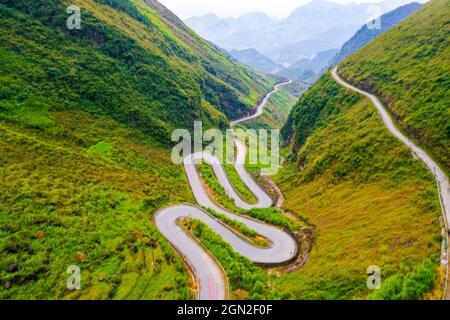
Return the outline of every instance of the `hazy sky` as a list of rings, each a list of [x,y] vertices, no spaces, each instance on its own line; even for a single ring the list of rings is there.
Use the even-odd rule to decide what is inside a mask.
[[[311,1],[312,0],[158,0],[163,4],[183,19],[192,16],[200,16],[209,13],[214,13],[219,16],[223,17],[230,16],[238,16],[251,11],[261,11],[266,13],[270,16],[275,16],[282,17],[286,16],[296,8]],[[381,0],[333,0],[333,2],[342,3],[349,3],[378,2]]]

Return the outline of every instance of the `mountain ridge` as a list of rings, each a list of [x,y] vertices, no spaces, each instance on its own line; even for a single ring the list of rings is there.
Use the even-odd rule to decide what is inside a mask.
[[[304,58],[296,62],[289,67],[279,71],[278,74],[285,76],[288,78],[299,81],[307,81],[317,76],[320,76],[321,72],[328,66],[331,59],[335,57],[338,52],[338,49],[329,49],[329,50],[318,53],[314,58],[310,59]]]
[[[208,15],[208,21],[203,24],[202,17],[193,17],[185,19],[186,23],[203,37],[228,50],[235,49],[239,50],[253,48],[278,63],[290,64],[304,57],[310,58],[319,52],[334,48],[340,48],[344,42],[348,40],[370,17],[369,9],[373,6],[379,6],[381,15],[409,2],[405,0],[397,1],[386,1],[379,3],[350,4],[346,5],[335,3],[330,1],[312,2],[299,7],[286,18],[274,19],[265,15],[265,24],[252,23],[247,20],[242,22],[240,17],[234,18],[221,18],[216,15]],[[275,48],[269,44],[276,44]]]
[[[269,73],[277,73],[283,66],[274,62],[269,58],[266,57],[259,53],[256,49],[251,48],[247,49],[239,50],[233,49],[229,52],[232,57],[241,63],[248,65],[258,70]]]
[[[252,111],[259,101],[278,80],[239,64],[199,37],[157,1],[91,0],[7,0],[0,3],[0,157],[2,163],[0,177],[0,299],[193,299],[190,278],[181,259],[157,230],[151,218],[155,210],[173,203],[193,202],[183,169],[173,163],[170,150],[173,129],[192,129],[194,120],[202,120],[204,127],[228,128],[229,120]],[[83,279],[81,290],[67,290],[67,268],[72,265],[80,266]],[[67,30],[68,5],[78,5],[81,10],[81,29]]]
[[[340,51],[337,55],[333,60],[332,65],[335,65],[353,53],[367,44],[378,36],[385,32],[389,30],[401,21],[419,9],[422,5],[417,2],[412,2],[412,3],[402,6],[379,17],[381,25],[381,29],[374,29],[370,30],[366,25],[362,26],[348,41],[343,44]]]

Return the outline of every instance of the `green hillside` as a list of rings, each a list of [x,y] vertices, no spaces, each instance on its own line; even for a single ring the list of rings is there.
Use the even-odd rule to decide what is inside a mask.
[[[186,201],[193,202],[182,167],[171,163],[169,144],[172,130],[176,128],[190,128],[194,120],[203,120],[205,126],[227,127],[228,120],[248,113],[277,80],[235,63],[185,27],[179,19],[155,1],[127,0],[84,0],[70,1],[48,0],[0,1],[0,185],[0,299],[184,299],[193,297],[186,268],[153,224],[151,215],[159,207]],[[66,287],[67,269],[71,264],[81,267],[81,291],[70,292]],[[67,7],[72,4],[81,6],[81,30],[66,29]]]
[[[269,129],[273,128],[280,129],[285,123],[293,106],[307,89],[307,85],[297,82],[293,82],[290,84],[280,87],[278,91],[271,96],[266,105],[261,116],[253,120],[239,125],[239,126],[251,129],[268,128]]]
[[[315,228],[314,247],[304,268],[279,278],[279,287],[291,292],[293,298],[346,299],[362,298],[395,299],[442,298],[443,270],[439,268],[440,246],[440,207],[434,178],[417,158],[388,132],[370,100],[341,87],[327,74],[304,94],[291,113],[282,133],[289,146],[286,151],[287,165],[276,179],[285,194],[287,210],[306,218]],[[445,165],[449,165],[449,63],[449,1],[436,1],[432,2],[355,54],[351,56],[339,66],[339,74],[357,86],[373,92],[384,100],[403,129],[424,145]],[[366,288],[367,268],[372,265],[380,266],[383,280],[380,291],[374,292]]]
[[[440,208],[434,179],[420,161],[413,158],[408,149],[394,138],[385,128],[375,108],[369,100],[341,87],[326,73],[321,79],[307,91],[294,108],[287,125],[283,129],[284,137],[290,144],[286,166],[275,179],[285,195],[285,209],[305,219],[314,226],[314,246],[304,268],[281,276],[276,282],[282,292],[291,292],[291,298],[312,299],[344,299],[365,298],[374,292],[367,289],[367,268],[373,265],[380,266],[383,279],[382,290],[388,292],[384,298],[395,298],[416,299],[431,291],[438,281],[440,242]],[[392,287],[387,279],[395,276],[400,282],[400,286]],[[408,281],[408,286],[402,287],[402,281]]]
[[[348,81],[377,94],[389,109],[399,125],[408,135],[416,139],[445,169],[450,170],[450,12],[450,2],[446,0],[433,0],[420,10],[402,22],[398,26],[387,32],[340,64],[339,73]]]
[[[54,111],[79,109],[95,114],[107,114],[122,123],[134,126],[161,141],[167,141],[174,127],[190,127],[194,119],[202,119],[206,125],[224,127],[227,121],[224,114],[233,119],[247,113],[269,89],[276,80],[257,73],[232,61],[187,29],[177,18],[166,11],[158,11],[141,1],[84,0],[76,1],[3,1],[1,5],[0,51],[1,59],[0,72],[2,107],[0,111],[0,117],[23,123],[29,126],[51,130],[52,124],[51,114],[38,120],[33,119],[33,113],[47,114]],[[66,26],[67,14],[66,9],[70,3],[81,6],[82,30],[68,30]],[[113,9],[119,2],[123,8]],[[146,1],[156,7],[156,1]]]

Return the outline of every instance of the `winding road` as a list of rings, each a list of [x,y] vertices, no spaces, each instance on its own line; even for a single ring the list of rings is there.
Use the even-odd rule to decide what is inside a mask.
[[[237,157],[234,165],[237,172],[244,183],[255,196],[258,201],[252,205],[247,203],[240,198],[233,187],[219,159],[209,153],[201,152],[192,154],[184,158],[183,164],[191,190],[198,205],[215,211],[244,224],[255,231],[261,236],[269,240],[272,245],[268,248],[259,248],[252,245],[204,210],[193,205],[178,205],[159,210],[154,216],[154,220],[159,230],[184,258],[192,270],[199,284],[198,299],[203,300],[226,300],[227,284],[224,273],[217,261],[195,240],[179,226],[178,221],[182,218],[198,219],[207,225],[231,245],[236,252],[256,263],[263,264],[280,264],[288,261],[296,256],[298,249],[297,241],[281,229],[266,224],[246,217],[228,212],[213,202],[203,184],[195,163],[201,159],[210,164],[220,184],[234,201],[236,206],[244,209],[261,208],[270,208],[273,204],[272,200],[245,169],[246,148],[245,144],[236,139],[235,143],[237,147]],[[264,107],[271,96],[282,86],[292,82],[291,81],[275,85],[273,90],[266,95],[258,107],[255,114],[232,122],[231,126],[253,119],[262,114]]]
[[[427,153],[408,138],[397,128],[388,111],[384,107],[377,97],[369,93],[359,89],[349,84],[339,77],[337,67],[332,70],[332,75],[336,82],[345,87],[369,98],[377,109],[386,127],[393,135],[410,149],[414,155],[422,161],[435,177],[438,187],[441,206],[446,228],[446,232],[450,230],[450,182],[448,177],[444,171],[440,167]],[[444,249],[445,253],[443,255],[442,264],[448,265],[448,249]],[[448,286],[444,290],[444,299],[450,299],[450,292]],[[447,278],[446,282],[448,283],[448,266],[447,269]]]

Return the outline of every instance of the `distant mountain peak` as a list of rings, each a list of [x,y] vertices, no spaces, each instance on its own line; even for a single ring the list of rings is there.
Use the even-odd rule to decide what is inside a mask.
[[[217,15],[213,13],[210,13],[206,14],[202,16],[195,16],[191,18],[188,19],[195,19],[197,18],[213,20],[220,20],[221,18]]]
[[[343,44],[340,51],[331,63],[334,65],[338,63],[370,42],[380,35],[389,30],[423,6],[417,2],[411,2],[411,3],[401,6],[391,11],[380,16],[381,22],[381,29],[369,29],[367,25],[363,25],[348,41]]]
[[[279,64],[290,65],[304,57],[311,58],[321,51],[325,51],[331,48],[340,48],[371,16],[368,8],[375,4],[380,7],[380,14],[386,13],[406,3],[413,1],[423,2],[425,0],[386,0],[379,2],[374,0],[370,3],[342,3],[338,3],[333,0],[312,0],[294,10],[288,17],[276,19],[263,12],[253,11],[239,17],[219,18],[212,16],[205,18],[187,19],[186,23],[201,36],[225,49],[235,48],[239,50],[250,48],[255,48],[258,52]]]

